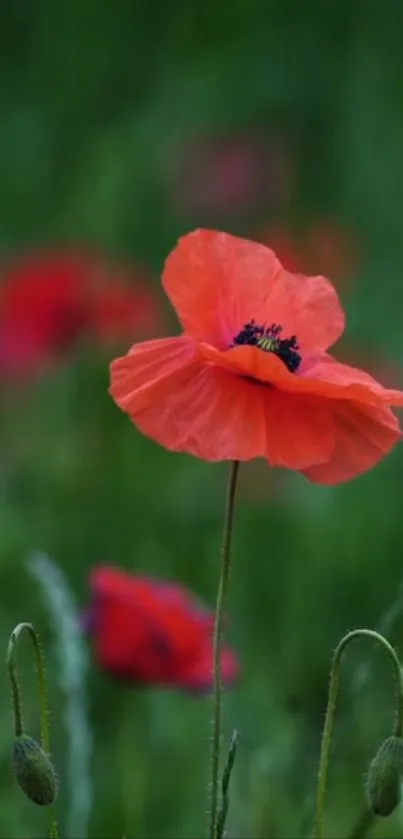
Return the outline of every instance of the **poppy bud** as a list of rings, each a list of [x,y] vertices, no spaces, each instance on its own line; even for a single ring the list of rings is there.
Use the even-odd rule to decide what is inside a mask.
[[[401,782],[403,775],[403,738],[392,736],[384,741],[371,763],[369,768],[366,785],[369,808],[372,814],[380,816],[389,816],[400,803],[401,795]]]
[[[39,805],[49,805],[54,802],[57,792],[57,776],[49,757],[35,740],[26,734],[22,734],[15,739],[13,747],[12,762],[14,773],[18,784],[25,794],[35,803]]]

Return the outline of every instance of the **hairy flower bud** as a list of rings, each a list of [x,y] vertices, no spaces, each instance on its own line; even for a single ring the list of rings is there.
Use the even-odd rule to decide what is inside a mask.
[[[374,815],[383,816],[389,816],[400,803],[401,795],[401,783],[403,776],[403,738],[392,736],[384,741],[371,763],[369,768],[366,785],[369,808]]]
[[[25,794],[35,803],[39,805],[49,805],[54,802],[57,792],[57,777],[51,761],[39,744],[32,738],[25,733],[15,738],[12,756],[12,763],[15,776],[18,784]]]

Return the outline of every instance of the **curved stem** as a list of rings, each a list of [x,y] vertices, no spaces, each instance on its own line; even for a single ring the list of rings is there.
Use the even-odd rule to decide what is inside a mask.
[[[357,629],[345,635],[335,650],[331,669],[328,701],[322,739],[317,786],[314,834],[315,839],[323,839],[323,828],[324,806],[327,774],[331,742],[338,692],[340,667],[343,654],[347,646],[356,638],[367,637],[377,642],[385,649],[393,666],[396,689],[396,713],[394,729],[394,736],[402,737],[403,727],[403,687],[400,663],[394,649],[384,637],[375,631],[367,629]]]
[[[45,669],[45,662],[38,634],[31,623],[23,622],[16,626],[11,635],[7,651],[6,663],[11,683],[16,737],[20,736],[23,732],[23,724],[22,705],[17,676],[17,670],[15,662],[15,651],[18,640],[23,633],[29,634],[34,650],[37,675],[40,713],[40,729],[41,745],[45,753],[50,753],[50,732]],[[49,836],[53,839],[58,839],[58,831],[51,809],[50,811]]]
[[[239,461],[234,461],[231,465],[228,482],[221,554],[221,564],[219,584],[216,603],[213,648],[213,679],[214,683],[213,704],[213,722],[211,768],[210,812],[209,835],[210,839],[216,839],[217,830],[220,762],[221,732],[221,696],[222,692],[221,675],[221,656],[223,629],[224,603],[229,577],[231,561],[231,541],[237,480],[239,469]]]
[[[18,681],[17,670],[14,658],[14,652],[15,640],[14,633],[12,633],[7,650],[6,663],[11,685],[15,735],[16,737],[20,737],[24,732],[24,728],[21,696]]]
[[[7,658],[7,665],[11,680],[14,698],[14,684],[17,684],[17,692],[19,694],[16,676],[16,668],[14,658],[14,653],[15,647],[20,636],[23,632],[27,633],[31,639],[34,649],[38,682],[38,687],[40,714],[41,745],[45,752],[49,753],[50,747],[50,732],[48,712],[47,694],[44,658],[38,635],[32,624],[25,622],[19,624],[12,632],[8,647]],[[17,711],[15,705],[15,719],[19,714],[20,726],[20,735],[22,732],[22,713],[20,696],[18,694],[19,706]],[[16,736],[18,736],[17,729],[17,721],[16,724]]]

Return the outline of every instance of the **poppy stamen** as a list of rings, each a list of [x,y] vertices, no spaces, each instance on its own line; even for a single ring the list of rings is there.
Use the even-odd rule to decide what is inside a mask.
[[[296,372],[301,362],[300,348],[295,334],[285,339],[281,339],[282,326],[274,323],[267,327],[264,325],[258,325],[252,318],[241,330],[233,340],[233,345],[250,345],[255,346],[264,351],[273,353],[281,359],[290,372]]]

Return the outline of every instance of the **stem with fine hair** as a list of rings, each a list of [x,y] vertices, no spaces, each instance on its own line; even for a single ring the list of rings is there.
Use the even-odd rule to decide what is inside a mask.
[[[367,809],[361,813],[361,815],[354,827],[352,831],[349,835],[349,839],[362,839],[366,836],[368,831],[373,824],[377,817]]]
[[[42,750],[48,755],[50,751],[50,731],[44,658],[38,634],[31,623],[23,622],[16,626],[11,635],[7,650],[6,663],[11,685],[14,716],[15,736],[20,737],[24,732],[22,705],[18,682],[15,658],[15,649],[20,636],[24,633],[30,637],[34,650],[36,666],[40,714],[40,733]],[[58,831],[52,811],[50,809],[49,836],[53,839],[58,839]]]
[[[14,658],[15,632],[13,632],[8,645],[6,660],[6,664],[11,686],[13,711],[14,717],[14,728],[16,737],[21,737],[24,732],[24,727],[21,696],[18,681],[17,670]]]
[[[234,730],[231,740],[223,772],[221,787],[221,805],[218,812],[217,821],[217,830],[216,828],[217,839],[225,839],[225,828],[230,802],[230,796],[229,791],[231,778],[236,756],[237,744],[237,732]]]
[[[218,814],[219,782],[221,741],[221,697],[222,693],[221,674],[221,659],[223,628],[224,606],[231,564],[231,544],[234,510],[234,506],[239,468],[239,462],[235,461],[231,464],[228,482],[221,554],[221,566],[215,613],[213,651],[213,721],[211,767],[210,811],[209,834],[209,839],[216,839],[217,830]]]
[[[332,735],[338,692],[340,667],[343,654],[347,646],[354,640],[361,637],[367,637],[379,643],[386,650],[393,667],[396,690],[396,713],[394,731],[395,737],[401,737],[403,730],[403,687],[400,663],[395,651],[388,641],[376,631],[365,629],[356,629],[345,635],[338,645],[334,654],[331,668],[328,701],[322,739],[317,786],[314,834],[315,839],[323,839],[323,824],[327,774]]]

